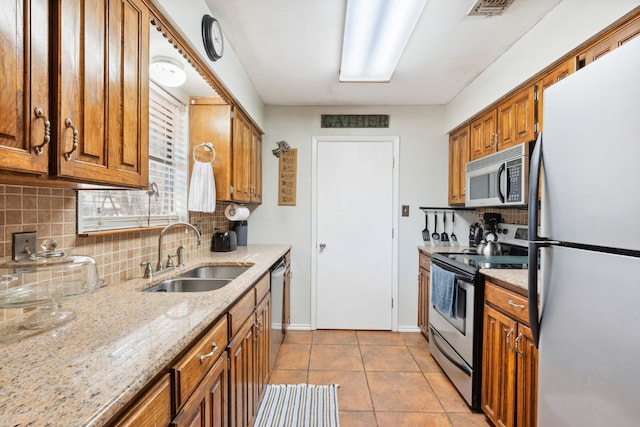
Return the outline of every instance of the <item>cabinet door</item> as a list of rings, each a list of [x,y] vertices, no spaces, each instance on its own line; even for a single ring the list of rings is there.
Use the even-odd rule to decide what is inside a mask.
[[[56,57],[59,73],[54,74],[58,112],[54,125],[58,151],[53,159],[56,175],[81,181],[109,183],[134,187],[146,187],[148,179],[148,90],[149,14],[142,0],[89,0],[82,2],[64,0],[56,3],[57,33]]]
[[[488,154],[496,151],[495,136],[496,138],[496,110],[493,109],[470,124],[470,138],[471,160],[474,160],[483,157]]]
[[[271,305],[270,292],[262,301],[256,309],[256,328],[255,365],[256,369],[255,373],[256,385],[254,392],[254,408],[257,410],[258,405],[270,375],[270,348]]]
[[[534,140],[536,136],[535,122],[536,118],[536,105],[535,94],[538,88],[534,85],[521,91],[508,99],[498,107],[497,111],[498,131],[496,138],[498,146],[498,151],[511,147],[524,142]]]
[[[244,115],[237,110],[235,110],[233,122],[233,185],[234,189],[233,196],[233,200],[251,202],[251,158],[252,130],[250,124]]]
[[[462,128],[451,135],[449,143],[449,182],[448,201],[449,205],[464,205],[465,201],[465,170],[466,164],[469,160],[469,126]]]
[[[579,69],[591,63],[632,39],[640,35],[640,17],[635,18],[635,19],[618,29],[612,34],[590,48],[584,53],[579,56]]]
[[[194,427],[198,426],[227,427],[227,422],[228,409],[227,402],[227,383],[228,379],[227,374],[227,354],[223,353],[212,367],[190,398],[187,401],[182,409],[177,415],[171,425],[175,427]]]
[[[171,419],[171,379],[169,374],[165,374],[156,384],[137,401],[135,405],[113,424],[116,427],[155,427],[168,425]]]
[[[538,386],[537,381],[538,375],[538,350],[535,346],[530,328],[522,324],[518,324],[518,336],[516,344],[517,356],[517,379],[516,426],[521,427],[535,427],[537,424],[537,394]]]
[[[544,117],[543,117],[544,93],[547,88],[553,85],[576,71],[576,62],[575,58],[571,58],[552,70],[542,78],[538,84],[539,89],[537,111],[538,109],[538,119],[539,127],[538,132],[542,131]]]
[[[252,132],[251,161],[251,201],[255,203],[262,203],[262,137],[258,131],[254,128]]]
[[[48,173],[49,159],[49,147],[47,134],[50,124],[48,73],[49,67],[49,9],[47,0],[3,0],[0,11],[0,169],[32,173],[43,175]]]
[[[496,426],[514,426],[515,418],[515,386],[516,364],[514,349],[518,323],[485,304],[484,309],[483,343],[482,360],[483,365],[482,378],[481,403],[482,409]]]
[[[230,346],[229,354],[230,360],[229,379],[230,385],[229,389],[230,427],[248,427],[253,419],[254,410],[253,403],[254,363],[254,344],[253,340],[254,336],[254,317],[250,316],[240,329]]]
[[[429,329],[428,331],[429,321],[428,315],[429,301],[430,271],[423,268],[419,268],[419,276],[418,317],[418,325],[424,336],[428,339],[429,335]]]

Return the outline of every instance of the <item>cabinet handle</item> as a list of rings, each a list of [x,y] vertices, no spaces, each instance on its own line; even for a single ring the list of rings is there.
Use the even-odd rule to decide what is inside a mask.
[[[73,124],[70,118],[65,119],[65,124],[66,128],[70,128],[73,129],[73,144],[72,148],[69,152],[65,152],[64,155],[66,161],[70,161],[72,153],[77,150],[78,146],[78,132],[74,125]]]
[[[206,354],[200,356],[200,362],[203,363],[207,358],[212,357],[215,353],[217,351],[218,347],[216,342],[213,342],[212,345],[212,350],[210,353]]]
[[[495,144],[498,145],[499,143],[499,141],[500,131],[497,131],[495,135],[496,135],[495,140]]]
[[[523,357],[523,352],[519,350],[518,346],[519,342],[523,337],[523,335],[521,332],[516,339],[515,342],[515,350],[519,357]]]
[[[518,308],[522,310],[526,309],[525,308],[525,305],[517,304],[512,301],[513,300],[508,300],[508,304],[513,307]]]
[[[510,337],[514,332],[514,330],[512,328],[506,335],[506,343],[508,347],[512,352],[514,351],[514,347],[510,344]]]
[[[490,146],[493,146],[494,145],[495,135],[497,134],[493,133],[490,136]]]
[[[44,136],[43,143],[39,145],[35,146],[34,150],[37,156],[42,155],[44,147],[49,144],[50,140],[50,130],[51,124],[48,118],[44,114],[42,108],[36,107],[34,111],[35,117],[39,119],[42,118],[44,121]]]
[[[254,327],[255,326],[257,330],[256,335],[254,339],[254,343],[256,340],[257,342],[260,337],[262,333],[263,327],[262,321],[261,320],[259,321],[254,323]]]

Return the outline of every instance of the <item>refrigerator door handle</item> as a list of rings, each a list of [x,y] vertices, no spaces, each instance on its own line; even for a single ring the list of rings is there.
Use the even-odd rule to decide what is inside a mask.
[[[538,306],[538,249],[547,244],[538,235],[538,219],[539,205],[538,200],[540,176],[542,164],[542,133],[540,133],[535,144],[531,156],[529,174],[528,233],[529,238],[528,259],[528,296],[529,322],[532,334],[534,345],[538,348],[540,326]]]

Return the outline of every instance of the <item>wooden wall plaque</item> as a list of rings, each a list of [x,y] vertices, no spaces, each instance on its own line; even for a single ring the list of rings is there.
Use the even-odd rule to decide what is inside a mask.
[[[279,182],[278,189],[278,204],[286,206],[296,206],[296,193],[297,171],[297,149],[291,147],[288,151],[280,153],[279,160],[279,174],[278,178]]]

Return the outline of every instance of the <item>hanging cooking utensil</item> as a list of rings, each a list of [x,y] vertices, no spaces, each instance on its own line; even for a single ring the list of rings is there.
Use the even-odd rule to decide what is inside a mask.
[[[444,242],[449,242],[449,237],[446,231],[446,212],[443,212],[443,231],[441,235],[441,241]]]
[[[455,214],[456,213],[452,212],[452,216],[451,220],[452,224],[452,230],[451,237],[450,235],[452,241],[457,242],[457,237],[455,233]]]
[[[440,240],[440,236],[437,232],[437,212],[434,212],[434,231],[431,236],[433,240],[437,240],[436,241]]]
[[[429,212],[425,211],[425,227],[423,231],[422,230],[423,241],[427,242],[430,241],[430,234],[428,228],[428,213]]]

